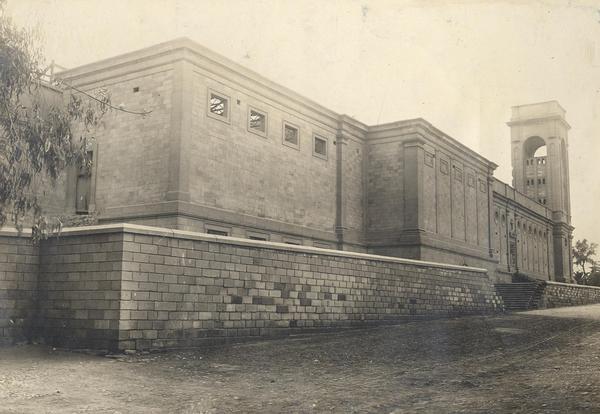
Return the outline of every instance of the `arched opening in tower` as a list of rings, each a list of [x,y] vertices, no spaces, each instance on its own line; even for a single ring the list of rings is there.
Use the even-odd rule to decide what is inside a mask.
[[[545,205],[549,203],[548,192],[549,184],[549,176],[547,166],[547,149],[546,142],[540,136],[531,136],[525,142],[524,147],[524,151],[525,191],[527,196],[541,204]]]

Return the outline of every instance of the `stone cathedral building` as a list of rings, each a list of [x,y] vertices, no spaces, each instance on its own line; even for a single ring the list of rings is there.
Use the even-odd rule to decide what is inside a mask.
[[[567,125],[564,109],[555,101],[515,106],[509,123],[513,178],[512,187],[493,178],[496,165],[420,118],[370,126],[334,112],[187,39],[179,39],[58,73],[59,78],[90,93],[102,87],[109,91],[113,103],[134,110],[148,109],[152,114],[143,117],[115,111],[106,116],[93,144],[93,168],[72,170],[47,200],[49,211],[73,213],[96,213],[100,223],[126,222],[260,240],[369,253],[486,268],[500,282],[518,272],[542,280],[571,281],[571,239]]]

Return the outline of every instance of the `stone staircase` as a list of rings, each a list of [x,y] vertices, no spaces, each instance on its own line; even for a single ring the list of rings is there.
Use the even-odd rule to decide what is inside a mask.
[[[538,305],[543,293],[545,284],[541,281],[529,281],[525,282],[518,282],[494,284],[498,295],[502,297],[504,304],[506,310],[513,311],[520,311],[533,309],[537,309]]]

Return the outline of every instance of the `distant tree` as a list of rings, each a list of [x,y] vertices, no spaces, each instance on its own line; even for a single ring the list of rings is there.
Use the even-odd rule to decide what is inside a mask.
[[[600,288],[600,271],[598,268],[594,268],[590,273],[589,278],[588,276],[587,284],[593,286],[599,286]]]
[[[49,88],[48,79],[44,70],[40,51],[36,44],[35,37],[31,31],[16,27],[5,12],[5,0],[0,0],[0,228],[9,221],[21,231],[26,215],[31,223],[34,240],[46,236],[50,226],[40,206],[39,197],[33,187],[34,182],[43,178],[53,183],[70,164],[91,162],[87,158],[88,142],[93,139],[92,132],[111,105],[107,92],[93,96],[62,83],[55,83]],[[56,93],[57,88],[62,93]]]
[[[594,267],[595,262],[593,258],[595,256],[598,245],[595,243],[589,243],[586,239],[576,241],[576,242],[572,252],[574,263],[579,269],[575,273],[575,279],[578,284],[588,284],[590,280],[591,271]],[[587,264],[589,267],[585,268]]]

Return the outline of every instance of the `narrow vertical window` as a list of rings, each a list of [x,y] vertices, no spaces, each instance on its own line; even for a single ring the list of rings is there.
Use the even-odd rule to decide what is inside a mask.
[[[85,161],[83,160],[77,171],[76,190],[76,213],[81,214],[87,214],[89,211],[90,196],[91,188],[91,177],[93,154],[93,150],[88,150]]]

